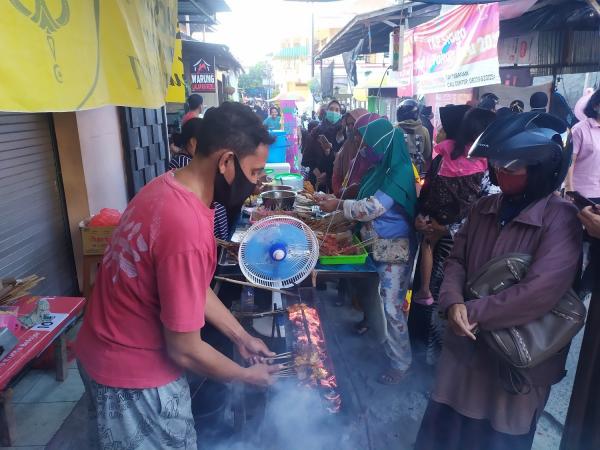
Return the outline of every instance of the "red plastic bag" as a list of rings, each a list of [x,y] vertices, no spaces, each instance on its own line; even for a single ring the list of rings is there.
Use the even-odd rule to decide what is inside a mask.
[[[102,208],[100,212],[92,217],[89,222],[88,227],[98,227],[117,226],[121,218],[121,214],[118,210],[106,208]]]

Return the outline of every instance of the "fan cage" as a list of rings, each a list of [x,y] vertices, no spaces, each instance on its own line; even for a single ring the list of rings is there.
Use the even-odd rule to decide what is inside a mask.
[[[296,218],[288,216],[272,216],[262,219],[251,226],[245,234],[240,245],[239,250],[238,258],[241,271],[248,281],[259,286],[274,288],[289,288],[299,284],[306,279],[316,265],[319,257],[319,246],[317,238],[314,232],[302,221]],[[263,273],[256,267],[254,267],[252,262],[247,261],[246,254],[247,244],[253,235],[260,230],[276,226],[281,224],[286,224],[294,226],[302,230],[306,238],[305,257],[299,258],[293,267],[295,270],[295,275],[282,279],[276,279]]]

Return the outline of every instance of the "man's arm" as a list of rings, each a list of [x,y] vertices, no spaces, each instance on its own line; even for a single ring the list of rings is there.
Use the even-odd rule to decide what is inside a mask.
[[[256,361],[263,357],[273,356],[275,354],[269,350],[263,341],[248,334],[237,320],[219,299],[209,286],[206,293],[205,318],[209,322],[230,339],[237,346],[241,356],[247,360]]]
[[[279,365],[258,364],[247,368],[242,367],[219,352],[201,339],[199,331],[180,333],[163,328],[168,355],[180,367],[213,379],[224,381],[238,381],[261,386],[267,386],[273,383],[274,379],[272,374],[280,369]]]

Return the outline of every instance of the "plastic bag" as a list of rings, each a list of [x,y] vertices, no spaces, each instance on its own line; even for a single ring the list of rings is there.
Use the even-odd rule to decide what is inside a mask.
[[[100,212],[92,217],[89,222],[88,227],[98,227],[117,226],[119,222],[121,217],[121,213],[115,209],[103,208]]]

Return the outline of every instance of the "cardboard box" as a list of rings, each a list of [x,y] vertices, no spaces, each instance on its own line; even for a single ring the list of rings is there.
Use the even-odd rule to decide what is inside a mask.
[[[80,224],[80,229],[82,238],[83,250],[83,255],[103,255],[106,248],[116,227],[117,226],[95,227],[87,227],[87,221],[82,221]]]

